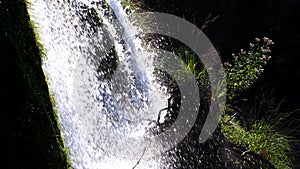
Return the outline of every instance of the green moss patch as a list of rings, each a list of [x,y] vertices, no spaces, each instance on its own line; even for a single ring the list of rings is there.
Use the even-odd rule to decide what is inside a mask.
[[[5,78],[2,82],[0,96],[3,104],[2,113],[8,115],[4,118],[0,118],[5,125],[3,131],[6,145],[7,143],[7,149],[4,150],[7,159],[1,166],[5,168],[28,168],[32,169],[36,168],[41,169],[51,168],[56,169],[70,168],[67,152],[64,146],[62,137],[60,133],[58,119],[57,115],[53,109],[49,94],[48,87],[41,66],[41,58],[43,55],[42,46],[37,39],[26,8],[26,3],[21,0],[9,0],[5,1],[1,1],[0,8],[0,31],[1,37],[0,42],[3,49],[1,53],[1,73]]]

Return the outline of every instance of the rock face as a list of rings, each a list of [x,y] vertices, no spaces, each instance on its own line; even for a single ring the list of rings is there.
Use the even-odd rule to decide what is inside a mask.
[[[300,49],[300,20],[298,11],[300,4],[300,0],[289,0],[285,1],[275,0],[271,2],[266,0],[262,0],[240,1],[236,0],[230,1],[219,1],[215,0],[209,1],[199,0],[195,1],[191,0],[141,0],[147,10],[164,12],[183,17],[201,28],[207,21],[217,17],[211,24],[209,21],[207,27],[203,30],[221,54],[222,60],[231,60],[231,53],[237,53],[239,49],[248,47],[249,42],[253,41],[256,36],[261,38],[265,36],[271,38],[275,43],[272,49],[272,54],[273,58],[268,68],[265,73],[267,78],[262,82],[272,84],[277,83],[278,87],[281,90],[280,95],[288,97],[291,104],[300,107],[297,102],[300,98],[299,94],[300,90],[298,87],[300,83],[295,80],[300,77],[300,66],[298,66]]]
[[[51,102],[45,77],[41,67],[41,57],[32,28],[29,17],[26,10],[25,2],[13,0],[5,1],[1,0],[0,3],[0,72],[1,79],[0,90],[1,114],[2,112],[1,123],[1,138],[3,146],[2,153],[5,154],[1,164],[1,168],[59,168],[64,169],[69,168],[66,154],[63,150],[63,141],[60,135],[58,124]]]
[[[261,38],[265,36],[270,38],[276,43],[272,48],[272,58],[267,66],[263,75],[253,88],[260,88],[263,86],[273,87],[276,83],[276,93],[278,98],[287,97],[287,105],[292,109],[300,107],[299,103],[300,95],[300,83],[296,80],[300,78],[300,68],[299,64],[300,58],[300,19],[299,14],[300,4],[300,0],[288,0],[284,1],[278,0],[271,1],[263,0],[239,1],[240,0],[223,1],[211,0],[213,1],[197,0],[141,0],[138,4],[147,11],[155,11],[173,14],[184,18],[195,24],[205,32],[208,37],[219,51],[223,61],[231,60],[231,53],[237,53],[240,49],[248,47],[249,42],[253,41],[255,37]],[[233,151],[226,147],[220,148],[220,154],[224,157],[228,156]],[[296,162],[295,167],[300,166],[299,156],[296,156]],[[256,95],[257,92],[247,93],[247,95]],[[232,163],[229,168],[235,168]]]

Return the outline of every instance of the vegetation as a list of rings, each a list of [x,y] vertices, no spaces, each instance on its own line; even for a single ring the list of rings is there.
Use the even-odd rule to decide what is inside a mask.
[[[133,0],[122,0],[121,3],[121,4],[125,10],[127,14],[132,13],[140,12],[141,11],[140,6],[141,5],[139,1]]]
[[[229,106],[223,118],[222,133],[237,145],[254,152],[269,160],[276,168],[292,168],[293,161],[289,154],[292,150],[289,139],[291,138],[278,132],[274,120],[268,117],[278,117],[274,119],[280,118],[278,113],[273,112],[273,115],[266,113],[272,111],[271,107],[265,107],[265,112],[259,112],[259,109],[255,109],[256,114],[249,109],[238,120],[234,117],[237,113],[233,114],[229,119],[228,113],[230,113],[230,101],[249,89],[259,77],[259,76],[264,70],[263,66],[267,65],[267,61],[271,59],[270,52],[271,54],[270,45],[275,44],[268,38],[264,37],[262,42],[259,38],[255,38],[255,43],[250,43],[250,47],[248,51],[241,50],[237,55],[233,54],[233,64],[225,63],[225,67],[227,76]],[[271,99],[267,100],[262,99],[258,102],[265,102],[263,101],[272,102],[269,104],[274,104]],[[242,119],[246,123],[251,120],[251,122],[247,124],[240,124]],[[261,113],[260,118],[255,118],[259,116],[257,112]],[[249,113],[247,120],[245,114]],[[288,120],[287,118],[281,117],[281,119]]]
[[[260,74],[264,71],[263,66],[267,65],[267,61],[271,59],[270,52],[271,54],[270,45],[274,44],[272,40],[266,37],[264,37],[262,42],[259,38],[255,38],[255,43],[250,43],[250,47],[248,51],[241,49],[240,53],[236,54],[232,54],[233,58],[232,64],[226,62],[224,65],[226,69],[228,89],[229,91],[229,100],[237,96],[251,87],[254,82],[256,81]]]
[[[275,43],[270,39],[265,37],[261,40],[257,37],[254,43],[250,43],[250,47],[248,51],[241,50],[239,54],[233,54],[233,59],[232,63],[224,63],[226,72],[228,89],[228,101],[226,111],[222,119],[221,130],[225,137],[232,141],[235,145],[258,154],[262,157],[268,160],[278,169],[285,169],[292,168],[293,164],[292,158],[290,154],[292,150],[290,143],[291,137],[286,133],[281,133],[277,130],[284,131],[289,130],[289,126],[283,125],[283,124],[288,122],[290,116],[296,114],[291,112],[283,113],[274,107],[276,103],[273,98],[261,98],[257,101],[259,106],[253,109],[242,107],[236,107],[232,106],[233,100],[251,88],[254,83],[264,71],[264,67],[271,58],[270,53],[271,53],[270,46]],[[189,71],[195,75],[196,79],[200,79],[204,84],[208,85],[208,79],[205,68],[201,64],[201,63],[194,53],[188,47],[181,46],[174,52],[182,58],[182,69],[177,72],[180,77],[180,72]],[[241,109],[246,109],[244,113],[237,118],[237,113],[232,113],[236,110],[240,110]]]
[[[182,60],[181,65],[180,64],[181,68],[182,69],[178,70],[179,77],[182,72],[186,72],[188,71],[193,73],[196,78],[197,78],[202,74],[200,74],[202,70],[199,69],[200,63],[198,57],[195,55],[193,51],[188,48],[184,46],[181,46],[177,49],[176,49],[174,53],[178,55]]]
[[[289,104],[288,106],[299,106],[298,100],[299,92],[298,88],[299,84],[295,79],[299,78],[298,64],[299,43],[299,39],[295,38],[299,33],[299,26],[295,25],[293,21],[299,2],[291,1],[286,1],[285,3],[256,2],[252,1],[247,2],[237,1],[234,3],[221,2],[217,1],[193,3],[193,1],[175,1],[171,4],[167,1],[146,1],[142,0],[141,3],[151,10],[170,13],[180,16],[185,16],[185,18],[196,25],[202,23],[203,19],[209,13],[220,14],[222,19],[213,24],[210,30],[206,32],[209,37],[220,50],[222,54],[239,47],[246,39],[250,38],[254,35],[259,35],[268,34],[276,40],[276,50],[274,62],[268,67],[273,71],[261,80],[269,89],[266,91],[261,92],[261,96],[253,95],[252,90],[257,91],[261,86],[255,82],[263,72],[264,67],[268,62],[271,57],[269,48],[273,43],[268,39],[256,39],[247,51],[242,50],[237,54],[233,55],[232,63],[226,63],[228,91],[228,102],[224,119],[229,118],[237,122],[237,125],[247,132],[255,129],[254,124],[270,126],[274,132],[276,132],[286,140],[288,140],[290,148],[294,139],[299,139],[299,110],[292,111],[283,109],[283,102],[277,99],[283,95],[287,96]],[[181,71],[190,71],[194,73],[195,77],[198,77],[195,68],[194,60],[187,59],[188,68],[184,67]],[[276,95],[270,95],[271,91],[270,86],[277,83]],[[187,52],[183,51],[181,55],[190,57],[193,54],[186,48]],[[287,9],[282,11],[279,7],[284,3]],[[295,168],[299,168],[299,155],[298,155]],[[285,154],[290,155],[291,151],[287,148]],[[219,30],[220,26],[229,29],[225,30]],[[223,56],[221,57],[226,59],[230,56]],[[291,135],[296,138],[285,137]],[[227,127],[222,124],[221,128]],[[203,70],[201,67],[198,72]],[[287,34],[295,36],[286,36]],[[248,15],[249,11],[252,15]],[[289,160],[284,163],[289,163]],[[288,164],[285,166],[292,166]]]
[[[0,44],[6,48],[1,58],[0,70],[7,73],[2,73],[3,77],[8,77],[12,76],[16,79],[5,81],[1,88],[0,95],[6,99],[2,101],[4,106],[2,110],[13,109],[8,105],[12,102],[16,108],[11,111],[6,113],[10,115],[3,120],[2,124],[7,125],[9,132],[4,131],[3,138],[8,140],[6,144],[10,149],[4,152],[8,156],[4,168],[70,168],[70,161],[67,155],[67,150],[64,146],[59,126],[58,117],[53,107],[55,103],[54,99],[50,96],[45,77],[41,68],[41,57],[45,55],[45,51],[39,40],[38,35],[34,32],[36,25],[30,21],[29,17],[26,10],[26,5],[24,1],[11,0],[9,1],[0,1]],[[250,109],[241,105],[234,107],[233,102],[237,97],[248,91],[263,72],[265,66],[271,58],[270,53],[271,53],[270,46],[274,43],[268,38],[260,39],[256,38],[254,43],[250,43],[250,48],[246,51],[242,50],[237,54],[233,54],[233,58],[232,63],[225,63],[228,88],[228,106],[222,119],[221,128],[222,133],[237,146],[256,153],[268,160],[277,168],[282,169],[293,168],[293,162],[290,153],[292,149],[290,144],[292,139],[289,134],[297,121],[292,122],[292,118],[298,111],[288,112],[281,110],[275,101],[266,94],[259,98],[257,103],[254,108]],[[180,71],[189,71],[193,73],[197,79],[201,79],[208,83],[206,71],[194,53],[186,47],[180,47],[175,52],[183,59],[182,66],[182,70],[177,71],[180,77]],[[138,4],[130,0],[123,0],[121,4],[131,12],[138,8]],[[17,96],[12,100],[8,99],[12,95]],[[13,121],[12,125],[6,121]]]
[[[222,128],[221,128],[224,135],[232,141],[238,146],[256,153],[264,158],[269,160],[276,168],[281,169],[285,169],[292,168],[292,162],[291,158],[286,153],[291,151],[291,147],[289,143],[289,137],[281,134],[274,129],[274,127],[264,121],[257,121],[251,126],[249,130],[245,129],[239,121],[235,119],[230,119],[231,117],[225,114],[223,119]]]
[[[174,50],[174,54],[180,57],[181,59],[181,66],[180,64],[181,69],[177,70],[176,74],[174,75],[180,77],[181,76],[187,72],[191,72],[198,81],[201,81],[202,84],[208,86],[209,86],[210,82],[209,81],[206,67],[204,67],[199,59],[196,55],[192,50],[185,46],[180,46]]]

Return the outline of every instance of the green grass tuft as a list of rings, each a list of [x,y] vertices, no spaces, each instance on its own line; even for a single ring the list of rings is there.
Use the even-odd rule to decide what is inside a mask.
[[[234,119],[225,114],[222,120],[223,121],[221,129],[222,129],[222,133],[234,143],[238,146],[242,147],[245,149],[250,150],[258,154],[264,158],[269,160],[276,168],[281,169],[288,169],[292,168],[293,164],[292,158],[287,154],[292,150],[289,141],[290,137],[281,134],[274,129],[274,127],[263,121],[257,121],[251,126],[249,130],[244,129],[239,121]]]

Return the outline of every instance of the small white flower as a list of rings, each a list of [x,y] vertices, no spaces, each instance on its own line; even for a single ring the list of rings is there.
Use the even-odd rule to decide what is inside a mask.
[[[265,37],[263,37],[264,42],[268,42],[269,40],[269,38]]]

